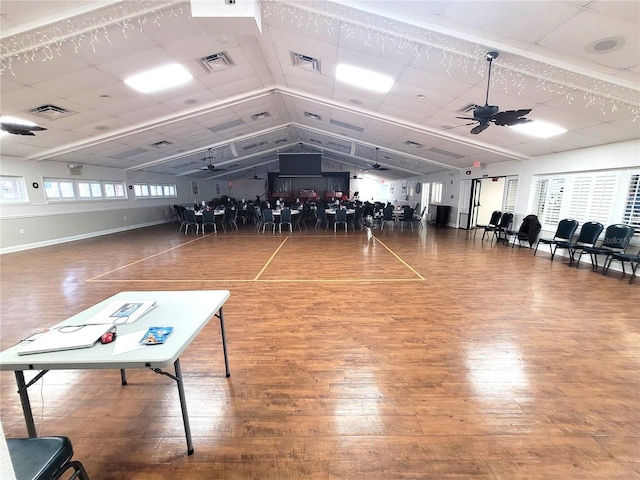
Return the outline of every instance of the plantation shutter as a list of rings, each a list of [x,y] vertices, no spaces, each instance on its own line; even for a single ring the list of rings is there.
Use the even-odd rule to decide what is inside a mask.
[[[505,184],[505,191],[503,197],[502,212],[514,212],[515,208],[518,190],[518,178],[507,178]]]
[[[633,226],[636,230],[640,230],[640,174],[632,174],[630,180],[627,192],[622,221],[625,224]]]

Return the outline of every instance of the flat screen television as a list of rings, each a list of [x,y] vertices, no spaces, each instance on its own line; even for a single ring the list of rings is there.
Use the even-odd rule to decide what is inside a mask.
[[[279,153],[279,177],[322,177],[321,168],[322,153]]]

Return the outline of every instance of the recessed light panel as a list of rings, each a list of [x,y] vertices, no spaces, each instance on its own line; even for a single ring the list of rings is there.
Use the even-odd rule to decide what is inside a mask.
[[[361,88],[383,93],[389,92],[395,81],[389,76],[368,70],[344,64],[338,64],[336,68],[336,78],[341,81]]]
[[[133,76],[126,79],[125,83],[136,90],[142,93],[151,93],[171,88],[182,84],[192,79],[192,75],[182,66],[178,64],[172,64],[150,70]]]
[[[510,128],[517,130],[525,134],[541,138],[546,138],[558,135],[566,132],[567,130],[562,127],[544,122],[538,121],[532,121],[516,125],[510,126]]]

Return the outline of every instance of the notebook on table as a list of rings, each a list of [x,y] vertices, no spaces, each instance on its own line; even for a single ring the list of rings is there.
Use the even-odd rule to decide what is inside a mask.
[[[88,324],[86,325],[74,325],[55,328],[38,335],[32,340],[27,339],[18,351],[18,355],[24,355],[59,351],[92,347],[101,337],[105,333],[114,328],[112,324]]]

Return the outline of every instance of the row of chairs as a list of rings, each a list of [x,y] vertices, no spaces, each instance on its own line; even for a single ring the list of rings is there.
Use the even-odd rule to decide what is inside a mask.
[[[629,284],[633,281],[637,268],[640,263],[640,252],[634,254],[626,252],[635,233],[633,226],[621,224],[608,225],[606,230],[601,222],[587,222],[582,225],[578,237],[574,241],[574,237],[579,225],[578,221],[571,219],[564,219],[559,222],[554,238],[540,238],[534,251],[535,256],[540,244],[549,245],[552,262],[558,249],[563,249],[569,251],[569,266],[576,262],[576,268],[579,267],[581,257],[585,254],[589,254],[593,270],[599,267],[598,256],[604,256],[603,275],[606,275],[613,261],[621,262],[623,274],[625,274],[625,262],[629,262],[632,270]],[[605,231],[601,245],[596,245],[603,230]]]

